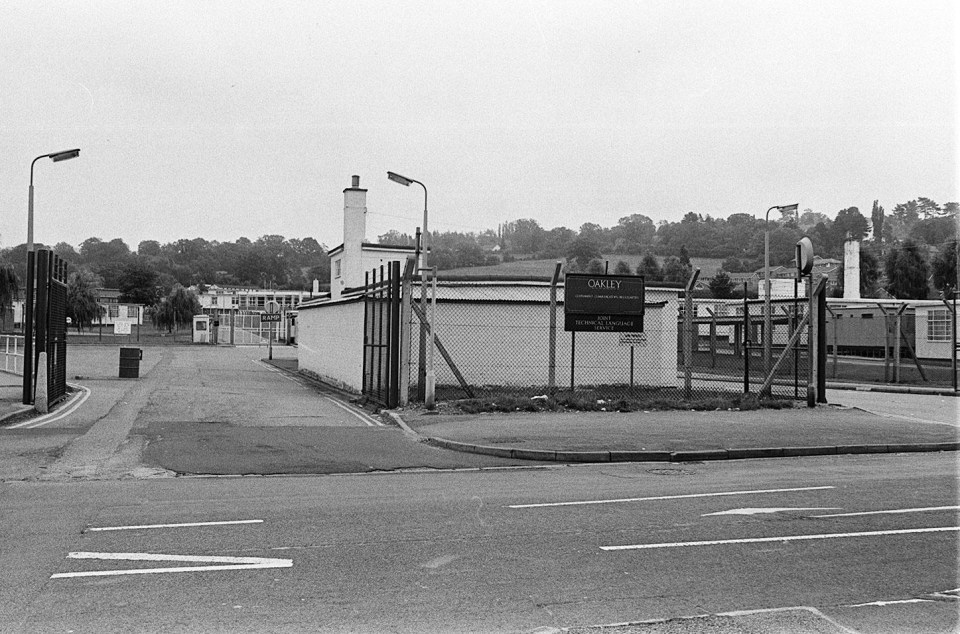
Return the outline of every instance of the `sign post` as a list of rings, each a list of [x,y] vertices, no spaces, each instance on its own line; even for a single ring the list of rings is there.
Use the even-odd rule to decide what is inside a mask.
[[[271,301],[266,303],[266,313],[261,316],[261,321],[269,323],[268,338],[268,359],[273,360],[273,353],[272,348],[274,324],[280,322],[280,305],[275,301]]]

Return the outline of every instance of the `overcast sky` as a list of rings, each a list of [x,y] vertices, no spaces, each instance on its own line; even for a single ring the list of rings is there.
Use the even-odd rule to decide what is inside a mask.
[[[509,219],[533,218],[546,228],[594,222],[607,227],[633,212],[674,222],[690,211],[722,217],[741,212],[762,216],[770,205],[794,203],[830,215],[854,205],[868,216],[874,198],[887,208],[922,195],[945,203],[958,197],[958,23],[953,0],[853,1],[698,0],[634,1],[375,2],[144,0],[4,0],[0,25],[0,247],[25,242],[30,162],[38,155],[80,146],[81,158],[55,164],[44,158],[35,165],[35,240],[49,244],[120,237],[134,250],[142,239],[169,241],[195,237],[223,241],[278,233],[288,238],[314,237],[331,248],[342,242],[342,192],[356,173],[368,191],[368,239],[394,228],[412,234],[423,216],[423,190],[387,181],[387,169],[422,181],[428,186],[431,230],[483,231]]]

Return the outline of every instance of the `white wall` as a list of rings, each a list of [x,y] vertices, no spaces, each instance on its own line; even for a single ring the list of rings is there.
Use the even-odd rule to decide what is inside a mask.
[[[549,371],[549,303],[467,302],[441,301],[437,303],[438,322],[437,333],[467,382],[474,386],[547,386]],[[362,389],[363,345],[363,301],[329,301],[301,308],[298,319],[299,368],[315,373],[334,385],[357,392]],[[678,383],[677,352],[678,301],[676,292],[647,289],[647,303],[667,302],[664,307],[648,307],[645,316],[646,343],[634,347],[633,379],[636,386],[676,387]],[[597,333],[577,332],[575,382],[577,386],[600,384],[630,384],[630,346],[620,346],[620,333]],[[570,385],[571,333],[563,330],[563,304],[557,308],[556,385],[561,388]],[[455,376],[438,352],[434,360],[438,384],[457,385]],[[411,382],[415,385],[418,339],[415,328],[411,341]],[[543,287],[530,290],[535,299],[548,297],[549,289]]]
[[[299,368],[316,374],[326,381],[343,389],[359,393],[363,383],[363,328],[364,306],[363,301],[346,300],[327,302],[313,307],[301,308],[297,320],[297,335]]]
[[[547,386],[549,370],[549,304],[460,303],[437,301],[437,333],[468,383],[477,386]],[[634,346],[633,384],[662,387],[677,387],[677,325],[678,309],[677,294],[647,290],[647,303],[668,300],[664,308],[647,308],[644,321],[647,344]],[[600,384],[630,384],[630,346],[620,346],[620,333],[577,332],[574,381],[577,386]],[[563,330],[564,313],[561,305],[557,308],[556,386],[570,386],[572,334]],[[456,377],[437,353],[436,362],[437,384],[457,384]],[[410,355],[412,363],[416,363],[416,336],[412,342],[414,353]]]
[[[917,357],[923,359],[951,359],[951,340],[943,341],[928,341],[928,327],[929,311],[934,310],[947,310],[945,305],[938,306],[916,306],[915,339]],[[960,324],[960,320],[955,316],[955,328]]]

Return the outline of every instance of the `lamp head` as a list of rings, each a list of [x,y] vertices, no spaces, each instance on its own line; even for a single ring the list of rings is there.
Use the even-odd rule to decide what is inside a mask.
[[[780,206],[777,208],[783,213],[793,212],[797,212],[798,208],[798,203]]]
[[[53,153],[48,155],[53,162],[57,162],[72,159],[78,157],[80,153],[80,149],[79,148],[75,149]]]
[[[400,175],[393,172],[388,171],[387,174],[389,180],[393,181],[405,186],[410,186],[413,181],[405,177]]]

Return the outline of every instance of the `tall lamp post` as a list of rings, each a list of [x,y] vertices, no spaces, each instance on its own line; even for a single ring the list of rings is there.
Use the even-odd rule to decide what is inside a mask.
[[[34,193],[33,176],[35,163],[42,158],[50,158],[54,163],[78,157],[81,150],[77,148],[69,150],[50,153],[38,156],[31,162],[28,201],[27,250],[27,266],[26,295],[24,311],[24,349],[23,372],[23,404],[33,404],[33,382],[34,360],[33,331],[35,285],[34,226]]]
[[[434,405],[435,391],[435,373],[433,361],[433,352],[435,333],[431,324],[431,344],[428,351],[424,328],[420,328],[418,381],[418,396],[423,399],[427,407],[432,409]],[[408,187],[413,183],[420,185],[424,192],[424,208],[423,215],[421,256],[419,264],[421,275],[421,306],[423,314],[427,314],[427,278],[429,239],[428,226],[428,195],[427,188],[422,182],[388,171],[387,173],[388,179]]]
[[[767,210],[765,217],[764,250],[764,277],[765,299],[764,332],[764,363],[765,371],[769,374],[772,368],[772,318],[770,273],[769,240],[770,236],[769,225],[769,213],[775,209],[782,213],[792,211],[797,213],[798,203],[773,206]]]

